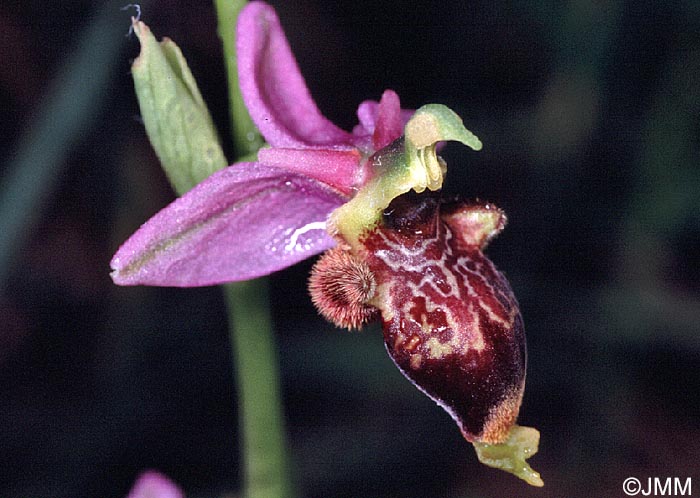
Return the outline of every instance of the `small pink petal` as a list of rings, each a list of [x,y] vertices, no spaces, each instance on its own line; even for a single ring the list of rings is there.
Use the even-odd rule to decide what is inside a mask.
[[[349,196],[362,178],[357,178],[361,173],[360,168],[361,154],[355,147],[338,149],[297,149],[271,148],[261,149],[258,153],[258,159],[260,163],[299,173],[327,184]]]
[[[351,135],[337,127],[322,115],[311,96],[292,53],[274,9],[263,2],[251,2],[240,12],[237,30],[237,46],[239,82],[244,100],[254,122],[267,141],[274,147],[288,147],[351,144]]]
[[[279,270],[334,246],[335,242],[325,232],[325,223],[330,212],[344,203],[346,198],[318,181],[294,173],[256,163],[238,163],[214,174],[156,214],[125,242],[112,259],[113,281],[120,285],[153,285],[186,287],[210,285],[253,278]]]
[[[380,150],[398,138],[403,134],[404,125],[401,119],[401,109],[398,95],[393,90],[386,90],[383,94],[377,110],[377,115],[373,137],[373,143],[375,150]]]
[[[127,498],[184,498],[184,494],[175,484],[162,474],[151,470],[143,473],[137,480],[130,492]]]
[[[372,145],[375,151],[381,149],[402,135],[406,124],[415,111],[401,109],[398,95],[392,90],[385,90],[380,102],[368,100],[361,103],[357,111],[357,115],[360,123],[352,132],[360,141],[367,136],[372,136]]]
[[[357,136],[363,136],[372,135],[374,132],[379,102],[372,100],[365,100],[359,105],[356,113],[359,121],[359,123],[353,130],[353,134]]]

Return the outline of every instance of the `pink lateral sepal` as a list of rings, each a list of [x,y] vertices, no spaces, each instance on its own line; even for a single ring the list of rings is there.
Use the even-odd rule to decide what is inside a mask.
[[[345,202],[344,196],[315,180],[290,172],[256,163],[238,163],[214,174],[155,215],[125,242],[112,259],[112,279],[119,285],[152,285],[185,287],[210,285],[253,278],[284,268],[336,245],[325,231],[325,222],[330,212]]]

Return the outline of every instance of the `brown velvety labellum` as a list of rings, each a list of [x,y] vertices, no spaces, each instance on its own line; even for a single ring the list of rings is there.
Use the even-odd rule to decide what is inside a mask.
[[[504,214],[492,205],[441,201],[423,194],[402,196],[392,203],[378,228],[367,233],[362,242],[365,249],[365,260],[375,278],[376,291],[369,303],[381,310],[386,348],[394,362],[411,381],[446,410],[456,420],[466,440],[494,443],[502,443],[516,419],[522,398],[526,365],[526,348],[523,324],[517,303],[509,283],[480,249],[506,224]]]

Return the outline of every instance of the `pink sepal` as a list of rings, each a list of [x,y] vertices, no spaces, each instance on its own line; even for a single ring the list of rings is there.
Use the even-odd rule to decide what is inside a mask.
[[[336,245],[325,231],[325,222],[330,212],[344,203],[346,198],[320,182],[294,173],[256,163],[238,163],[214,174],[156,214],[125,242],[112,259],[113,281],[120,285],[153,285],[186,287],[210,285],[253,278],[287,267]]]

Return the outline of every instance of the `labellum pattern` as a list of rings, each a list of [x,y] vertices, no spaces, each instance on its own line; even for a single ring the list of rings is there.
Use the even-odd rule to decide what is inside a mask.
[[[524,330],[518,306],[508,282],[481,251],[484,224],[500,229],[506,221],[501,211],[488,205],[473,205],[461,202],[443,204],[438,199],[422,195],[419,202],[404,195],[394,202],[382,226],[363,239],[369,265],[377,281],[377,292],[372,301],[381,310],[386,348],[394,362],[413,383],[444,408],[456,420],[466,440],[496,444],[504,441],[517,416],[524,388],[526,355]],[[465,231],[458,220],[472,217],[476,230]]]
[[[322,314],[341,327],[355,328],[376,315],[368,311],[374,308],[380,310],[387,351],[400,370],[421,390],[443,407],[456,420],[466,440],[495,444],[505,441],[517,416],[524,388],[526,357],[524,329],[517,303],[507,280],[482,253],[482,248],[505,224],[505,215],[492,205],[442,201],[431,195],[406,194],[395,199],[386,211],[380,223],[361,237],[359,250],[336,247],[321,258],[314,269],[310,282],[312,298]],[[321,282],[333,278],[335,287]]]

